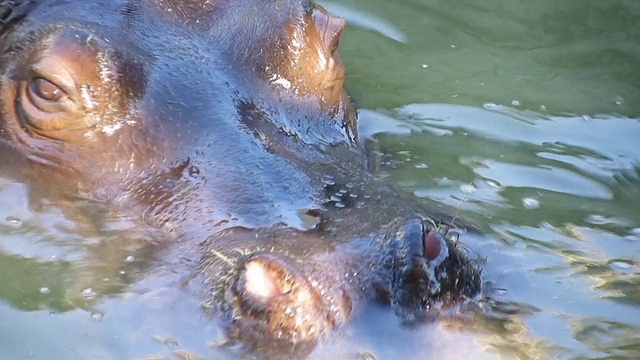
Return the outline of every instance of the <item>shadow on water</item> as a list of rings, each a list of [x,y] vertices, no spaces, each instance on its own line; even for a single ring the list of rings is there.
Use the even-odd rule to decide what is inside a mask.
[[[362,108],[360,132],[369,155],[369,165],[378,177],[385,177],[424,200],[457,211],[480,226],[487,236],[462,235],[464,244],[485,258],[483,300],[432,322],[414,327],[402,326],[388,309],[372,304],[332,340],[318,348],[312,358],[496,358],[640,358],[640,146],[640,72],[640,4],[636,1],[484,1],[347,1],[322,3],[351,22],[340,48],[348,70],[348,85]],[[220,347],[221,333],[202,311],[199,299],[174,266],[164,267],[153,256],[177,259],[188,270],[188,256],[151,251],[144,241],[150,234],[137,234],[127,219],[102,219],[94,232],[100,214],[66,213],[51,204],[31,202],[23,184],[0,177],[0,259],[0,358],[69,358],[124,359],[153,356],[187,358],[193,354],[206,358],[227,358],[235,349]]]

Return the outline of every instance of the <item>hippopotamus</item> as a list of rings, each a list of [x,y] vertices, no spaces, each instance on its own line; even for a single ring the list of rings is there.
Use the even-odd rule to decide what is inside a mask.
[[[386,302],[402,321],[415,321],[431,311],[474,298],[481,289],[481,269],[457,241],[456,221],[373,176],[367,169],[366,156],[358,138],[357,114],[344,85],[345,71],[338,53],[338,43],[346,21],[330,14],[312,0],[117,0],[107,1],[11,0],[0,2],[0,170],[27,183],[30,191],[72,209],[75,203],[91,204],[108,213],[126,213],[141,226],[158,230],[150,241],[160,248],[177,247],[197,256],[189,277],[202,283],[203,312],[213,312],[228,335],[253,350],[279,343],[306,352],[349,320],[360,306],[369,301]]]

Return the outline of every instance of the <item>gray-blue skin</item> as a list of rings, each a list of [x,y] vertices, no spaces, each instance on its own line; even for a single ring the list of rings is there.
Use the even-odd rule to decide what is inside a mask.
[[[255,350],[278,345],[303,355],[347,320],[361,303],[375,299],[387,301],[403,320],[418,319],[435,304],[446,306],[473,297],[480,291],[481,270],[446,234],[449,219],[367,174],[356,131],[356,114],[343,86],[344,71],[336,47],[345,23],[307,0],[221,0],[208,2],[192,0],[26,1],[0,1],[0,169],[28,183],[33,194],[56,199],[78,199],[110,212],[127,213],[140,219],[140,225],[163,230],[162,248],[177,243],[201,256],[192,276],[202,280],[206,304],[217,313],[229,335]]]

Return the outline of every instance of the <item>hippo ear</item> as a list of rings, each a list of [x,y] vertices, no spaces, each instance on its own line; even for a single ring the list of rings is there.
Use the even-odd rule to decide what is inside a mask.
[[[8,28],[10,24],[20,19],[26,15],[28,11],[29,5],[33,4],[35,0],[0,0],[0,35]]]

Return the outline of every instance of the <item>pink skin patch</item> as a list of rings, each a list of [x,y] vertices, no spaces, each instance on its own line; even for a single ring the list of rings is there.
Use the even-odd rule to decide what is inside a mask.
[[[432,261],[436,259],[440,255],[441,251],[441,243],[433,231],[431,231],[425,235],[424,243],[425,251],[425,256],[427,260]]]
[[[252,261],[245,265],[245,289],[249,294],[268,298],[278,296],[283,294],[282,289],[277,285],[277,281],[273,277],[274,275],[261,263],[257,261]]]

